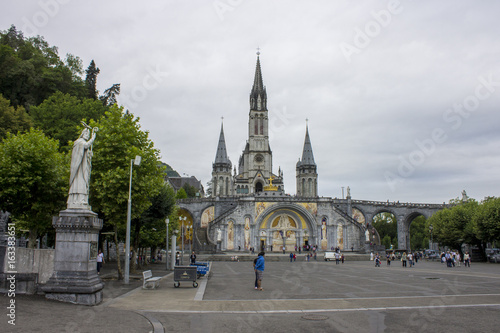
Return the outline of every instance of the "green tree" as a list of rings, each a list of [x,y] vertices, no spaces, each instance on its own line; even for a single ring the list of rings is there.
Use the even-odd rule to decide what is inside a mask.
[[[184,183],[182,187],[185,191],[187,195],[188,198],[192,198],[197,196],[195,195],[199,192],[198,191],[195,187],[191,185],[186,182],[187,183]]]
[[[164,244],[166,228],[165,219],[175,211],[175,193],[172,187],[164,185],[156,196],[152,198],[152,205],[144,212],[140,218],[134,219],[132,228],[134,232],[131,242],[132,244],[132,270],[135,271],[137,251],[140,247],[151,247],[153,253],[159,244]]]
[[[67,191],[68,170],[64,155],[58,152],[58,142],[45,136],[41,130],[31,129],[28,133],[16,135],[8,134],[7,138],[0,144],[0,195],[1,209],[9,211],[18,225],[17,230],[29,229],[29,246],[33,249],[37,238],[51,229],[52,216],[65,207],[64,203]]]
[[[397,224],[396,219],[393,214],[387,212],[383,212],[378,214],[374,216],[373,221],[373,225],[379,234],[383,244],[386,245],[386,248],[390,248],[391,243],[395,247],[397,247]],[[390,241],[387,241],[387,237],[389,237]],[[384,238],[385,240],[386,243],[384,243]]]
[[[17,134],[18,131],[23,132],[27,130],[32,126],[32,122],[30,117],[25,111],[24,107],[20,106],[16,108],[10,106],[10,102],[6,99],[0,94],[0,141],[6,137],[8,133]]]
[[[77,139],[81,131],[81,121],[90,122],[91,119],[98,120],[104,115],[107,108],[98,101],[86,98],[82,100],[74,96],[57,92],[41,103],[40,105],[32,107],[30,112],[35,126],[43,130],[46,135],[59,141],[62,151],[67,151],[71,150],[70,142]]]
[[[92,60],[89,66],[86,71],[86,75],[85,84],[87,91],[87,97],[95,100],[98,98],[97,81],[97,77],[100,72],[100,69],[96,67],[94,60]]]
[[[185,190],[181,187],[177,192],[175,198],[178,199],[184,199],[188,198],[188,196]]]
[[[98,135],[94,144],[94,152],[90,200],[92,205],[104,218],[105,223],[111,225],[115,233],[115,243],[117,251],[117,258],[119,258],[118,242],[123,236],[126,225],[131,161],[139,154],[142,158],[140,166],[133,166],[132,199],[131,221],[137,219],[151,206],[151,201],[160,191],[164,185],[163,177],[164,169],[159,162],[159,151],[155,149],[153,143],[149,138],[147,132],[140,129],[139,119],[115,105],[106,112],[106,116],[101,118],[99,123],[91,122],[92,127],[99,127]],[[118,262],[118,274],[120,279],[124,278],[119,259]]]
[[[428,225],[433,224],[433,240],[445,246],[460,250],[463,243],[465,243],[482,247],[481,241],[476,237],[473,218],[478,207],[477,201],[470,199],[467,201],[462,201],[458,204],[450,208],[446,208],[434,214],[428,220]]]
[[[410,229],[410,247],[412,251],[428,248],[429,244],[428,229],[428,225],[424,216],[418,216],[411,222]]]
[[[493,198],[486,198],[478,208],[474,217],[474,220],[478,238],[482,241],[486,243],[491,242],[496,242],[500,241],[500,198]]]
[[[210,182],[207,182],[206,187],[206,197],[211,197],[213,192],[212,187],[212,181],[208,181]]]
[[[16,30],[15,26],[11,26],[9,30],[0,32],[0,94],[9,99],[14,107],[23,106],[29,111],[31,106],[40,104],[44,100],[57,91],[83,97],[84,89],[84,84],[78,73],[79,58],[68,54],[65,62],[59,58],[57,47],[51,46],[40,36],[25,38],[21,32]]]
[[[113,105],[117,103],[117,97],[120,93],[120,84],[113,84],[111,87],[105,90],[103,95],[99,97],[104,106],[109,106]]]

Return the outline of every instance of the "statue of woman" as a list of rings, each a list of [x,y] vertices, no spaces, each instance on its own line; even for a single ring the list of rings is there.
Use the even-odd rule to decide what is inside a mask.
[[[89,128],[85,128],[78,139],[74,142],[72,151],[69,187],[69,194],[67,204],[68,209],[72,208],[81,209],[90,209],[88,205],[88,196],[91,168],[92,150],[92,146],[95,139],[97,128],[94,128],[91,138],[90,137],[90,132]]]

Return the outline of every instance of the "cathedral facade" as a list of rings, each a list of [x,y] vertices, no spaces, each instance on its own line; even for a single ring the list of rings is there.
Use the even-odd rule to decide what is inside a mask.
[[[249,99],[248,140],[235,168],[227,155],[223,124],[221,128],[215,159],[212,165],[211,196],[207,198],[187,199],[180,202],[181,216],[186,218],[192,232],[187,238],[197,250],[247,250],[251,249],[271,251],[294,251],[301,247],[316,246],[321,250],[329,250],[333,248],[361,250],[365,243],[365,225],[351,216],[350,194],[346,199],[318,198],[318,174],[308,129],[306,125],[302,155],[296,165],[296,196],[285,195],[282,169],[273,172],[273,157],[269,139],[269,111],[267,107],[267,93],[263,81],[259,55],[257,61],[254,80]]]
[[[237,165],[233,166],[227,154],[223,125],[221,128],[214,161],[212,165],[211,196],[205,198],[185,199],[178,203],[185,242],[192,244],[194,249],[200,251],[226,251],[251,249],[270,251],[294,251],[299,248],[316,246],[320,251],[324,251],[339,248],[343,250],[368,251],[380,242],[380,237],[371,224],[373,219],[377,214],[386,212],[392,214],[398,225],[398,244],[393,244],[396,249],[410,249],[410,223],[418,216],[430,217],[434,213],[444,208],[444,205],[356,200],[352,199],[348,186],[346,199],[318,197],[318,169],[315,161],[308,127],[305,128],[305,136],[301,157],[296,164],[296,194],[292,196],[285,193],[282,169],[273,172],[273,157],[269,139],[269,111],[267,107],[267,93],[263,81],[260,60],[258,55],[253,85],[249,97],[250,106],[248,124],[248,139]]]

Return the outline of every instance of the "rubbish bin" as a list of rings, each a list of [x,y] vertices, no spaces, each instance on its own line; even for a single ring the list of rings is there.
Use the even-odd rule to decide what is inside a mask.
[[[174,287],[177,288],[180,286],[180,282],[193,282],[193,287],[196,288],[198,287],[198,283],[196,282],[197,278],[197,267],[195,266],[175,266],[174,269]]]

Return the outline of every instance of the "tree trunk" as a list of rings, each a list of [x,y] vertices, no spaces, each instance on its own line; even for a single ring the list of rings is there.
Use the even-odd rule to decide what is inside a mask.
[[[34,249],[37,242],[38,235],[38,231],[35,229],[31,229],[29,232],[29,238],[28,246],[30,249]]]
[[[117,226],[115,224],[114,229],[114,240],[116,251],[117,262],[118,274],[118,280],[123,280],[124,276],[121,266],[120,253],[118,242],[117,234],[118,230]]]
[[[137,265],[137,261],[136,261],[138,249],[139,249],[139,238],[141,225],[138,220],[134,219],[134,231],[133,248],[132,261],[131,266],[131,270],[136,273]]]
[[[131,272],[134,272],[135,274],[137,267],[137,250],[135,246],[135,244],[132,248],[132,261],[130,266],[131,268]]]

